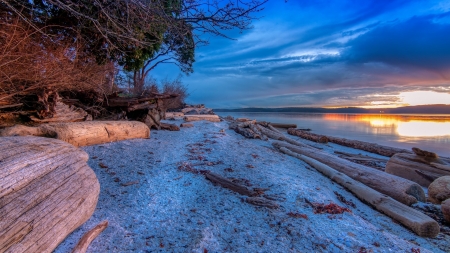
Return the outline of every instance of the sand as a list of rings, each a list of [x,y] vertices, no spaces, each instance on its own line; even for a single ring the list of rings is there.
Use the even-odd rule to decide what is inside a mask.
[[[297,159],[277,152],[268,141],[246,139],[228,128],[227,122],[194,122],[194,128],[183,128],[178,132],[152,131],[150,139],[138,139],[91,146],[82,148],[90,155],[89,164],[96,174],[102,187],[97,208],[92,217],[69,236],[54,252],[70,252],[83,234],[103,220],[109,220],[109,226],[89,247],[88,252],[308,252],[420,252],[450,252],[450,236],[441,233],[434,239],[422,238],[360,201],[346,190]],[[245,202],[245,196],[213,184],[200,173],[193,173],[208,170],[228,178],[234,178],[250,187],[267,188],[266,194],[271,196],[281,207],[276,209],[255,206]],[[328,204],[332,202],[352,210],[341,214],[316,214],[308,202]],[[335,148],[345,152],[369,154],[358,150],[328,144],[323,147],[331,153]],[[356,207],[341,202],[335,192],[341,195]],[[183,121],[167,121],[178,124]],[[303,142],[310,143],[295,137],[291,137]],[[292,218],[288,213],[298,215]]]

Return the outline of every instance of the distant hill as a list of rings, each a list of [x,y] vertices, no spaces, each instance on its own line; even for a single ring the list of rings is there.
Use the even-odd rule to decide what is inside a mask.
[[[377,113],[377,114],[381,112],[387,114],[450,114],[450,105],[438,104],[433,105],[426,105],[410,106],[394,108],[383,108],[369,109],[356,107],[338,108],[332,108],[334,109],[326,108],[297,107],[270,108],[249,108],[227,109],[214,109],[215,112],[291,112],[314,113],[356,113],[360,114],[369,113]]]

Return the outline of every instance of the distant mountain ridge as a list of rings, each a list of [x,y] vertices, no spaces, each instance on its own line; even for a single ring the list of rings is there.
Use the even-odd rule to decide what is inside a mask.
[[[443,104],[436,104],[432,105],[427,105],[409,106],[394,108],[381,108],[369,109],[356,107],[336,108],[325,108],[303,107],[293,107],[271,108],[249,108],[227,109],[214,109],[215,112],[292,112],[315,113],[359,113],[364,114],[368,113],[371,114],[375,113],[396,114],[450,114],[450,104],[447,105]]]

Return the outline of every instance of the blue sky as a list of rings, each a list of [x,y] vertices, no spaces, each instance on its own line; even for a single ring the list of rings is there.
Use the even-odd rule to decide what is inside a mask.
[[[427,91],[427,95],[436,92],[450,94],[450,1],[405,0],[343,1],[308,0],[270,0],[261,14],[263,17],[253,23],[254,28],[242,33],[231,33],[232,40],[216,37],[209,38],[210,45],[198,48],[196,52],[196,61],[194,65],[194,73],[182,78],[183,82],[188,85],[190,96],[187,102],[194,103],[203,103],[212,108],[271,107],[299,106],[306,107],[326,107],[359,106],[371,107],[407,105],[404,97],[417,91]],[[165,66],[156,68],[152,74],[156,79],[175,78],[180,71],[175,66]]]

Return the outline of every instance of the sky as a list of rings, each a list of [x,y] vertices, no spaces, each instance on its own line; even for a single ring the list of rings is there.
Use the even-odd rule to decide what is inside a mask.
[[[265,6],[265,10],[258,14],[261,18],[253,22],[253,28],[240,33],[233,32],[229,34],[234,40],[218,37],[207,37],[211,44],[197,48],[193,74],[182,75],[182,82],[188,86],[189,96],[187,103],[203,104],[211,108],[280,107],[392,107],[423,104],[450,104],[450,1],[406,0],[350,0],[346,1],[312,0],[270,0]],[[175,65],[165,65],[154,70],[152,74],[155,79],[176,78],[180,72]]]

